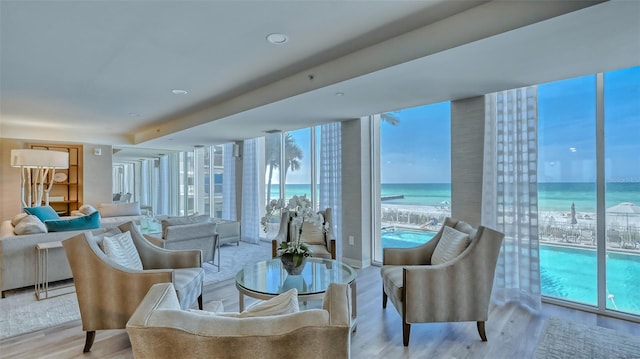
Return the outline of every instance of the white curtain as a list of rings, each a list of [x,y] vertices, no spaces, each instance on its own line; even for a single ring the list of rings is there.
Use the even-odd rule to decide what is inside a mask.
[[[233,143],[224,144],[223,153],[223,164],[222,195],[222,219],[233,220],[237,220],[236,203],[236,177],[235,164],[236,160],[233,156]]]
[[[493,296],[497,302],[517,301],[534,309],[540,308],[540,273],[538,231],[537,172],[537,87],[529,87],[485,95],[486,114],[482,218],[482,224],[502,232],[505,236],[497,265]]]
[[[342,216],[342,190],[341,185],[342,181],[341,174],[341,123],[338,122],[329,124],[322,125],[320,129],[320,166],[319,175],[320,177],[319,200],[320,209],[327,208],[332,208],[332,223],[330,225],[336,238],[336,257],[339,259],[342,255],[342,240],[341,236],[342,228],[341,222]]]
[[[242,193],[241,216],[241,220],[242,240],[252,243],[259,243],[260,219],[259,174],[258,147],[258,139],[250,139],[244,141],[242,154],[243,158],[242,177]]]

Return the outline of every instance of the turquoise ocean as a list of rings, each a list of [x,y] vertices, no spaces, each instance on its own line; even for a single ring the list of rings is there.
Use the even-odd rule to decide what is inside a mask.
[[[569,211],[573,202],[577,212],[583,212],[594,213],[596,208],[596,183],[538,183],[538,189],[539,211]],[[438,206],[445,201],[451,202],[451,184],[416,183],[394,184],[382,184],[381,196],[404,195],[403,199],[384,200],[384,204],[393,204],[427,206]],[[640,182],[608,182],[605,189],[605,200],[607,208],[622,202],[630,202],[640,205]],[[306,194],[310,196],[312,186],[305,184],[290,184],[286,186],[286,197]],[[277,198],[279,194],[278,185],[272,185],[271,198]]]

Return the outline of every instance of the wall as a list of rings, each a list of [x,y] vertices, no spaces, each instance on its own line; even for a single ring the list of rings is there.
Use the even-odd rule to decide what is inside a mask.
[[[451,201],[452,217],[461,219],[476,227],[481,224],[482,185],[483,173],[485,107],[484,96],[451,101]]]
[[[112,164],[112,150],[111,146],[83,144],[83,202],[95,205],[105,202],[111,202],[112,182],[111,170]],[[20,170],[10,166],[10,155],[11,149],[28,148],[31,143],[63,143],[54,141],[38,141],[6,139],[2,138],[0,142],[0,216],[1,220],[11,219],[17,213],[21,212],[20,185]],[[94,155],[94,148],[100,148],[102,155],[98,156]]]

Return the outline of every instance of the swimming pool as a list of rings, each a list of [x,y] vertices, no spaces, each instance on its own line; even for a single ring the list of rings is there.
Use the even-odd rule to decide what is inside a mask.
[[[597,278],[596,251],[592,249],[585,249],[554,245],[540,244],[541,287],[542,295],[595,306],[597,305]],[[607,308],[640,315],[640,255],[609,252],[607,258],[607,295],[614,295],[607,300]],[[433,237],[436,233],[422,231],[402,229],[397,229],[393,231],[382,231],[382,247],[400,247],[404,248],[416,246],[424,243]]]

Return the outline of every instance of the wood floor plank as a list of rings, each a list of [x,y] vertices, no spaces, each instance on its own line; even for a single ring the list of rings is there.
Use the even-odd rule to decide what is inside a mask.
[[[640,336],[640,324],[543,303],[540,313],[534,313],[514,303],[498,306],[492,304],[486,327],[488,342],[481,342],[474,322],[456,323],[428,323],[412,325],[409,347],[403,347],[401,317],[390,302],[386,309],[381,308],[381,280],[378,266],[357,270],[358,275],[357,282],[358,328],[352,335],[351,350],[353,359],[388,358],[456,358],[460,359],[491,358],[531,358],[538,342],[546,318],[552,316],[592,325],[598,325]],[[5,339],[0,341],[0,358],[16,358],[20,359],[45,358],[65,359],[82,358],[109,358],[128,359],[133,358],[129,340],[125,330],[98,331],[91,353],[82,354],[85,336],[79,320],[42,330]],[[238,311],[238,295],[234,280],[206,286],[203,291],[204,301],[221,300],[226,311]],[[245,297],[246,305],[254,300]]]

